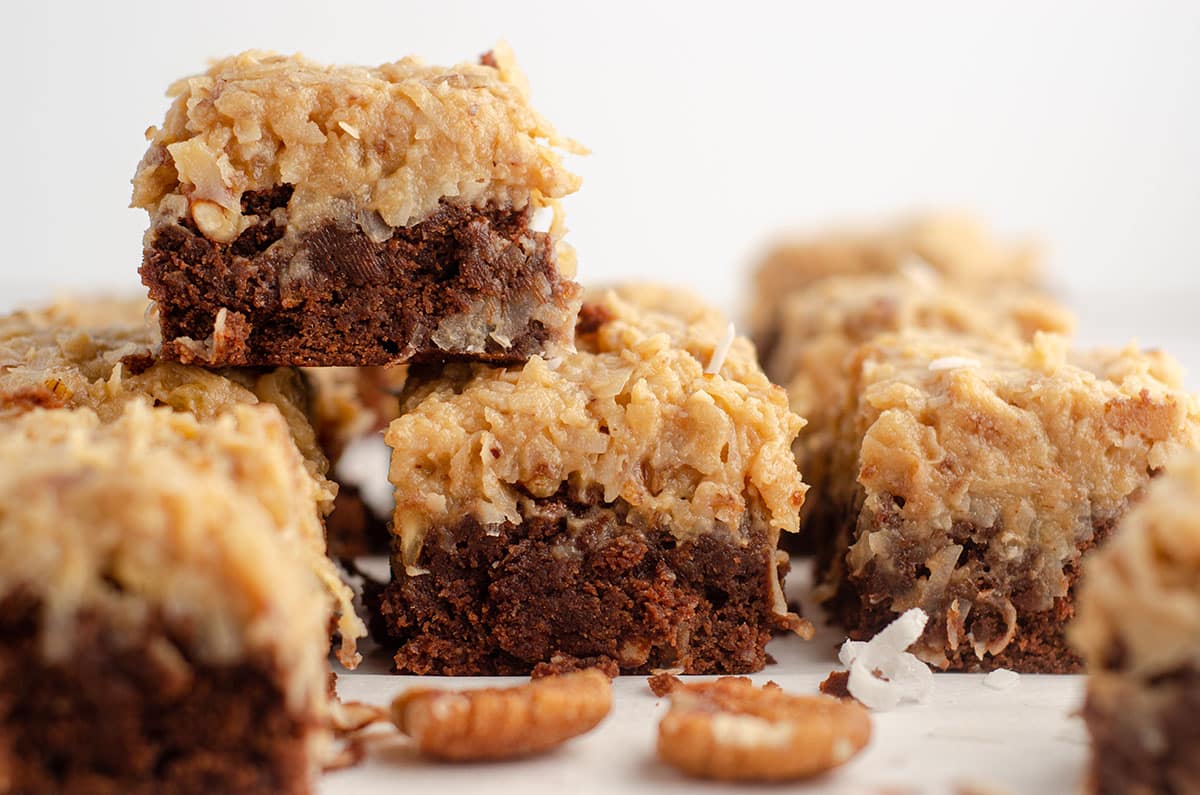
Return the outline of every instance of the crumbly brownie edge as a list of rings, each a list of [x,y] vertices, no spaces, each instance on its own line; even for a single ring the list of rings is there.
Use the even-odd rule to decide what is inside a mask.
[[[394,649],[397,672],[473,675],[526,674],[541,666],[574,667],[574,661],[618,666],[623,674],[677,668],[686,673],[745,673],[761,670],[767,661],[764,647],[774,632],[789,627],[788,619],[775,613],[769,566],[776,566],[781,578],[786,572],[786,559],[778,559],[766,532],[744,519],[743,545],[728,531],[704,535],[689,543],[678,543],[668,529],[648,527],[619,505],[582,505],[561,497],[526,501],[523,523],[482,524],[468,517],[453,526],[433,528],[426,537],[418,567],[428,573],[406,576],[397,550],[393,554],[393,581],[373,596],[374,630],[382,645]]]
[[[1148,680],[1137,679],[1121,673],[1101,672],[1091,678],[1082,714],[1092,739],[1092,750],[1088,787],[1095,795],[1123,795],[1130,792],[1157,795],[1200,792],[1200,724],[1195,720],[1200,708],[1200,670],[1186,668]]]
[[[1023,673],[1079,673],[1083,662],[1066,641],[1066,628],[1075,613],[1074,597],[1083,555],[1106,539],[1115,527],[1115,518],[1093,521],[1091,539],[1078,545],[1079,557],[1067,563],[1064,571],[1068,584],[1068,594],[1054,599],[1049,610],[1034,612],[1018,610],[1016,634],[999,654],[989,654],[980,660],[969,642],[962,640],[954,651],[943,644],[948,663],[944,671],[984,672],[1004,668]],[[814,529],[818,547],[817,574],[819,583],[833,581],[834,591],[824,603],[831,623],[843,628],[851,639],[864,640],[871,638],[895,619],[898,614],[891,609],[891,595],[887,588],[872,584],[870,572],[861,577],[846,577],[837,556],[845,554],[847,533],[830,530],[831,512],[826,511]],[[946,614],[931,615],[923,640],[928,642],[945,629]],[[968,615],[963,634],[971,630],[972,616]],[[919,565],[913,565],[913,580],[918,577]],[[960,531],[970,537],[973,528],[965,527]]]
[[[42,659],[38,601],[26,596],[12,594],[0,601],[0,762],[12,791],[28,795],[117,795],[189,795],[273,793],[300,795],[311,792],[310,735],[319,729],[314,718],[289,712],[272,666],[249,661],[220,666],[184,660],[180,639],[152,620],[137,638],[121,643],[106,622],[94,615],[80,617],[73,655],[64,663]]]
[[[375,243],[358,224],[330,222],[293,240],[280,219],[291,196],[290,185],[243,196],[243,213],[260,219],[229,244],[216,242],[203,235],[188,215],[173,222],[157,221],[147,235],[140,274],[158,308],[165,358],[210,365],[253,365],[360,366],[460,359],[514,364],[571,339],[580,289],[559,273],[552,237],[530,229],[532,209],[473,208],[444,203],[433,215],[410,227],[395,229],[388,240]],[[508,327],[479,341],[490,322],[475,317],[482,306],[501,316]]]

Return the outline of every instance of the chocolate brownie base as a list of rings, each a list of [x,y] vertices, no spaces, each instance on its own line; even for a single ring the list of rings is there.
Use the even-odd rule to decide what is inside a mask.
[[[182,645],[159,627],[149,628],[135,643],[119,644],[104,621],[94,617],[80,619],[74,651],[66,662],[46,662],[42,659],[38,606],[32,599],[11,596],[0,603],[0,790],[28,795],[190,795],[279,793],[289,795],[311,792],[305,735],[310,727],[285,710],[284,698],[268,668],[246,662],[223,666],[201,664],[179,657]]]
[[[963,546],[958,565],[972,567],[974,578],[946,590],[943,603],[931,615],[921,642],[945,649],[948,671],[983,672],[1004,668],[1023,673],[1076,673],[1082,670],[1082,661],[1066,642],[1065,629],[1074,615],[1074,593],[1079,574],[1080,558],[1068,564],[1065,573],[1069,584],[1067,596],[1055,598],[1049,610],[1037,610],[1024,600],[1034,587],[1022,577],[1019,562],[1007,570],[991,565],[985,558],[985,549],[969,540],[980,535],[972,526],[957,525],[951,530],[952,541]],[[845,629],[851,640],[868,640],[898,617],[891,607],[893,594],[911,588],[918,578],[931,576],[924,563],[929,553],[916,547],[894,551],[898,569],[906,578],[903,582],[880,576],[872,563],[859,577],[839,577],[835,593],[824,603],[831,622]],[[980,596],[991,590],[1007,595],[1017,610],[1017,631],[1001,652],[979,659],[966,633],[985,640],[1001,636],[1006,628],[1005,620],[998,610],[989,608]],[[846,534],[817,529],[815,534],[818,544],[818,575],[821,580],[829,578],[835,554],[845,554],[845,544],[832,539],[845,538]],[[947,615],[955,598],[975,605],[964,619],[957,649],[951,649],[947,633]],[[1079,546],[1081,556],[1109,536],[1115,523],[1112,519],[1093,523],[1093,538]]]
[[[481,524],[470,517],[451,527],[433,528],[425,539],[418,566],[429,573],[406,576],[397,553],[393,560],[394,580],[377,595],[376,630],[382,644],[395,649],[396,671],[423,674],[474,675],[527,674],[539,666],[572,667],[572,661],[585,660],[589,666],[614,662],[624,674],[676,668],[688,673],[746,673],[761,670],[767,661],[764,646],[776,630],[790,628],[788,619],[775,613],[768,567],[778,564],[762,530],[748,530],[744,547],[730,536],[704,535],[682,544],[665,528],[645,527],[618,505],[583,505],[559,497],[528,501],[523,523]]]
[[[1105,674],[1103,687],[1092,682],[1082,714],[1092,738],[1093,747],[1089,779],[1090,790],[1098,795],[1179,795],[1200,793],[1200,723],[1195,719],[1200,712],[1200,670],[1187,668],[1146,681],[1127,679],[1121,674]]]
[[[344,559],[370,555],[387,555],[390,538],[387,521],[377,516],[364,501],[358,488],[350,484],[342,483],[334,502],[334,509],[325,521],[328,554],[333,558]]]
[[[190,217],[150,229],[140,276],[159,308],[164,357],[210,365],[382,365],[413,361],[441,361],[454,358],[503,363],[521,362],[542,351],[550,341],[565,341],[573,324],[569,311],[579,287],[559,275],[551,236],[530,230],[531,210],[463,207],[444,202],[432,216],[410,227],[395,229],[389,239],[376,243],[356,224],[333,221],[292,241],[275,219],[291,199],[292,186],[283,185],[269,191],[249,192],[242,199],[243,214],[261,218],[228,245],[204,237]],[[482,347],[471,345],[444,329],[447,320],[462,331],[487,326],[485,317],[472,324],[468,315],[487,303],[514,312],[518,328],[509,329],[507,347],[488,335]],[[533,317],[533,307],[550,302],[563,314],[563,328],[551,328]],[[178,341],[183,337],[201,344],[213,338],[219,310],[226,309],[221,333],[204,349]]]

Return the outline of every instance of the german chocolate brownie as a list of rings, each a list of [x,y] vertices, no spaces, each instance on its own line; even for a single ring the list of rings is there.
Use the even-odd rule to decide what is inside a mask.
[[[805,287],[780,302],[775,343],[763,363],[767,376],[787,389],[792,409],[809,421],[793,445],[800,468],[813,489],[805,505],[803,521],[818,509],[829,491],[827,481],[835,434],[835,422],[848,397],[851,358],[859,346],[882,334],[909,330],[959,333],[987,339],[1031,340],[1036,332],[1071,333],[1075,318],[1048,297],[1024,287],[995,285],[984,295],[947,278],[931,268],[913,267],[894,273],[828,276]],[[814,536],[803,533],[785,540],[810,544]]]
[[[581,312],[575,352],[556,359],[533,358],[521,368],[457,365],[432,372],[411,371],[401,416],[387,430],[397,502],[393,527],[392,580],[379,597],[379,630],[400,671],[451,674],[522,673],[543,665],[558,670],[584,664],[614,664],[627,673],[673,667],[689,673],[749,672],[766,664],[764,646],[775,630],[809,628],[786,609],[781,582],[788,560],[776,550],[780,531],[795,531],[805,490],[789,448],[803,421],[788,410],[785,396],[758,369],[752,346],[708,308],[675,314],[661,310],[667,305],[700,307],[686,296],[628,288],[593,296]]]
[[[22,310],[0,317],[0,422],[37,409],[94,412],[103,422],[120,418],[130,404],[167,407],[210,424],[236,408],[259,407],[276,416],[281,433],[272,442],[273,448],[259,452],[264,461],[276,455],[294,463],[307,481],[263,495],[278,515],[292,515],[302,527],[313,565],[338,601],[342,662],[352,666],[356,663],[355,640],[366,633],[351,604],[353,595],[325,554],[323,517],[332,510],[337,488],[326,476],[328,464],[308,419],[308,397],[303,380],[294,368],[253,369],[227,368],[216,371],[153,358],[150,328],[143,321],[146,302],[98,298],[85,302],[66,302],[39,309]]]
[[[1131,349],[1072,353],[1064,336],[1037,334],[1031,343],[991,341],[948,334],[910,332],[878,337],[860,348],[852,361],[848,405],[838,420],[829,480],[828,509],[817,510],[807,530],[817,537],[822,596],[833,617],[856,640],[870,637],[907,609],[921,607],[931,617],[922,637],[911,649],[922,660],[941,669],[984,670],[1002,667],[1029,672],[1067,672],[1079,669],[1079,658],[1065,645],[1064,629],[1074,610],[1074,588],[1081,557],[1103,539],[1174,452],[1200,445],[1200,407],[1181,387],[1177,368],[1168,356]]]
[[[334,722],[327,649],[336,602],[312,566],[310,550],[323,542],[297,497],[311,482],[295,455],[284,455],[278,441],[288,436],[278,412],[263,406],[238,405],[214,420],[132,402],[106,423],[89,408],[70,411],[36,409],[4,422],[0,442],[0,705],[0,767],[5,791],[30,795],[270,793],[309,794],[331,754]]]
[[[172,85],[173,104],[160,128],[150,129],[150,146],[135,175],[133,204],[150,212],[141,275],[159,309],[164,358],[213,365],[377,365],[452,359],[513,362],[568,345],[579,303],[572,252],[561,242],[562,225],[556,200],[576,190],[579,180],[562,166],[560,151],[578,151],[529,106],[527,86],[507,49],[499,48],[477,63],[440,68],[410,58],[377,67],[327,67],[304,59],[250,52],[216,62],[207,72]],[[555,217],[547,230],[536,231],[535,211],[544,208]]]
[[[1164,474],[1148,487],[1144,500],[1129,512],[1107,546],[1085,563],[1078,601],[1078,616],[1069,633],[1073,644],[1085,661],[1089,676],[1083,716],[1092,738],[1093,751],[1088,790],[1099,795],[1134,793],[1161,795],[1200,792],[1200,658],[1200,458],[1192,454],[1170,461]]]
[[[994,286],[1036,288],[1040,282],[1040,263],[1036,248],[1028,242],[1008,243],[995,239],[978,220],[966,215],[936,214],[903,219],[875,229],[834,231],[823,235],[793,237],[781,240],[771,247],[755,269],[753,288],[747,319],[752,336],[766,362],[779,338],[782,306],[792,296],[826,278],[836,276],[895,275],[908,270],[925,271],[963,289],[985,292],[985,299]]]

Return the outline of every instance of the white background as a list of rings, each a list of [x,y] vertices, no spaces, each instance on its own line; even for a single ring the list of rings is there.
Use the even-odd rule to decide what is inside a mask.
[[[4,12],[4,122],[0,127],[6,178],[0,199],[5,231],[4,282],[60,286],[135,285],[145,214],[128,208],[131,175],[144,149],[143,130],[163,117],[165,88],[174,79],[203,69],[207,58],[252,47],[301,52],[324,61],[376,63],[416,52],[437,63],[473,59],[499,38],[509,40],[530,77],[536,106],[565,133],[588,145],[595,154],[575,163],[586,184],[568,203],[568,219],[585,281],[639,275],[686,283],[733,308],[747,263],[769,235],[782,227],[876,218],[921,206],[974,208],[1007,233],[1034,233],[1048,241],[1061,282],[1073,288],[1153,288],[1188,306],[1196,295],[1200,236],[1200,2],[841,3],[463,2],[193,2],[10,4]]]

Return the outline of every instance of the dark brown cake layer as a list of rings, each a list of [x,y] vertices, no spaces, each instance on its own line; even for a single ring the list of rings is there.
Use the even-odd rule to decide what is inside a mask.
[[[242,213],[263,219],[226,245],[203,236],[190,218],[150,230],[140,273],[160,311],[164,358],[210,365],[383,365],[411,361],[440,361],[457,358],[502,363],[518,363],[545,349],[549,340],[568,342],[574,318],[565,316],[580,288],[559,275],[552,238],[529,228],[532,210],[462,207],[444,202],[433,215],[413,226],[395,229],[390,239],[376,244],[357,224],[332,221],[296,241],[283,240],[285,229],[271,219],[271,212],[286,207],[293,189],[285,184],[270,191],[245,194]],[[489,301],[509,307],[552,303],[565,314],[561,329],[525,317],[507,348],[489,336],[484,351],[438,347],[433,338],[443,320],[460,316]],[[226,308],[224,330],[211,355],[198,356],[194,348],[175,343],[181,337],[203,342],[213,336],[217,313]]]
[[[482,525],[470,517],[451,527],[434,528],[426,537],[419,565],[429,573],[408,577],[394,555],[393,580],[378,596],[376,633],[384,645],[394,649],[397,671],[457,675],[527,674],[540,666],[542,671],[615,662],[623,673],[642,673],[676,667],[687,673],[746,673],[760,670],[767,662],[764,646],[776,630],[789,628],[788,620],[774,613],[769,573],[775,552],[762,531],[748,530],[749,542],[743,547],[731,535],[702,535],[692,542],[678,543],[668,529],[643,526],[619,506],[583,505],[561,498],[530,501],[522,523]]]
[[[288,712],[276,678],[265,667],[248,663],[220,666],[184,662],[179,641],[164,634],[162,627],[150,627],[135,643],[119,644],[105,622],[95,617],[81,618],[68,662],[45,662],[41,653],[38,603],[29,598],[9,597],[0,602],[0,780],[0,791],[32,795],[260,795],[264,793],[295,795],[311,792],[305,736],[311,727]]]
[[[358,488],[351,484],[341,482],[332,513],[325,520],[328,555],[335,558],[343,559],[369,555],[382,555],[387,553],[390,537],[386,521],[375,514],[363,499]]]
[[[946,670],[976,672],[1005,668],[1024,673],[1074,673],[1082,670],[1082,662],[1066,641],[1065,628],[1074,615],[1074,594],[1081,560],[1069,561],[1064,572],[1069,584],[1067,596],[1054,598],[1050,610],[1038,610],[1036,605],[1043,603],[1032,556],[1003,564],[988,555],[987,546],[972,540],[998,534],[1000,528],[980,529],[964,524],[955,524],[948,537],[934,534],[922,544],[895,550],[889,560],[893,570],[882,573],[873,560],[861,574],[846,576],[840,557],[845,554],[859,519],[856,513],[837,530],[819,526],[812,529],[818,546],[817,569],[821,581],[832,579],[837,587],[833,596],[825,603],[831,622],[844,628],[851,639],[867,641],[899,616],[892,608],[893,595],[910,591],[915,581],[931,576],[925,565],[931,554],[928,544],[954,543],[963,546],[957,566],[967,568],[971,576],[960,582],[951,582],[936,609],[928,610],[930,618],[920,643],[944,649],[949,663]],[[1007,628],[1004,616],[988,602],[1009,599],[1017,610],[1017,632],[999,654],[988,654],[980,660],[966,634],[986,642],[1001,637]],[[946,621],[954,600],[974,605],[965,617],[956,650],[950,648]],[[1115,520],[1095,521],[1092,538],[1078,547],[1081,556],[1110,535]],[[884,514],[873,521],[885,523],[895,517]]]
[[[1082,714],[1092,738],[1092,755],[1089,786],[1096,795],[1182,795],[1200,793],[1200,673],[1195,668],[1187,668],[1146,681],[1120,675],[1104,675],[1104,686],[1092,681]]]

